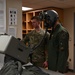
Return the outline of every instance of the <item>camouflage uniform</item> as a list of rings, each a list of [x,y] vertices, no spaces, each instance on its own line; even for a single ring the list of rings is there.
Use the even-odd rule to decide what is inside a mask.
[[[67,31],[62,25],[58,24],[54,30],[54,32],[52,34],[51,39],[49,39],[48,46],[48,54],[49,52],[48,57],[48,68],[51,70],[62,72],[65,72],[66,65],[69,53],[68,52],[68,47],[69,49],[68,45],[69,37],[69,33]]]
[[[43,63],[46,59],[45,51],[46,49],[46,43],[49,35],[46,35],[44,39],[40,45],[34,50],[33,49],[32,59],[32,63],[37,66],[41,66],[42,68]],[[43,37],[45,33],[45,31],[41,29],[40,30],[39,32],[36,32],[36,30],[34,30],[28,33],[23,40],[25,44],[26,44],[30,47],[32,48],[39,44],[39,43]]]

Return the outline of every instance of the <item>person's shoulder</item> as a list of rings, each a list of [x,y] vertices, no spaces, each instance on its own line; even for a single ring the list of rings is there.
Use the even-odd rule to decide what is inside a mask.
[[[68,33],[68,31],[64,26],[60,24],[60,31],[66,33]]]
[[[61,27],[63,27],[62,31],[65,33],[69,33],[67,29],[63,26]]]
[[[59,24],[59,28],[57,32],[58,34],[58,36],[69,36],[69,34],[67,30],[63,25]]]
[[[44,33],[46,32],[46,30],[41,28],[40,31]]]
[[[66,28],[62,26],[63,27],[59,34],[59,37],[61,34],[63,38],[63,35],[65,39],[66,36],[69,37],[69,33]]]
[[[45,30],[41,28],[40,31],[45,32]]]
[[[30,35],[34,33],[35,31],[36,30],[31,30],[30,33],[29,31],[27,35]]]

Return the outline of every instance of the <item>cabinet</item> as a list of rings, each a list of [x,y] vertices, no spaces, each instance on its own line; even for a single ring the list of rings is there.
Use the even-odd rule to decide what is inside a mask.
[[[33,16],[38,16],[40,12],[42,12],[43,10],[47,10],[47,9],[43,9],[43,10],[28,11],[28,12],[24,12],[22,13],[22,18],[23,20],[22,20],[23,22],[22,22],[22,35],[24,37],[27,33],[34,29],[33,28],[32,25],[30,21]],[[62,9],[57,9],[57,8],[50,8],[50,9],[53,9],[57,11],[61,19],[61,23],[63,21],[63,10]],[[44,22],[41,23],[41,27],[44,29],[46,28],[44,27]],[[51,29],[49,29],[49,32]],[[49,9],[48,9],[49,10]]]

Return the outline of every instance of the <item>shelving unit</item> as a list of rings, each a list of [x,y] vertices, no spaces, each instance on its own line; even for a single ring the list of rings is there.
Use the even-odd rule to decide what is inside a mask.
[[[22,18],[23,20],[22,20],[23,22],[22,22],[22,35],[24,37],[29,32],[35,28],[32,27],[32,25],[30,21],[33,16],[38,16],[40,12],[43,10],[38,10],[38,11],[23,12],[23,14],[22,15],[23,17]],[[43,27],[43,24],[41,24],[41,26],[42,28],[45,28]],[[42,23],[43,23],[43,22]]]
[[[33,30],[33,29],[32,25],[30,21],[33,16],[38,16],[40,12],[42,12],[44,10],[44,11],[47,10],[47,9],[43,9],[43,10],[38,10],[25,12],[22,13],[22,20],[23,18],[22,22],[23,20],[22,25],[22,35],[23,37],[29,32],[32,30]],[[57,11],[60,17],[61,22],[63,22],[63,10],[58,8],[48,8],[48,9],[49,10],[53,9]],[[44,30],[45,29],[44,25],[44,21],[43,23],[42,21],[41,26]],[[52,29],[47,30],[50,32],[51,30]]]

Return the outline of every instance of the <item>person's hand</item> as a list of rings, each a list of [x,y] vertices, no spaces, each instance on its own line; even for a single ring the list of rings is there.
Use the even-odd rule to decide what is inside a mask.
[[[46,60],[43,64],[43,67],[46,68],[48,67],[48,64]]]

